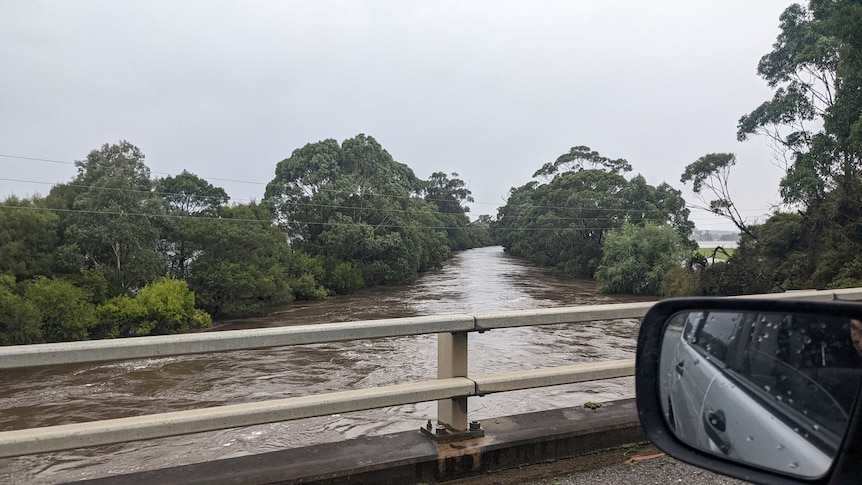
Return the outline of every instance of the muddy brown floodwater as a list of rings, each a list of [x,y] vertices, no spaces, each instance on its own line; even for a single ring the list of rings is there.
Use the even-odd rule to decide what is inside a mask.
[[[2,431],[290,397],[432,379],[436,378],[436,335],[418,336],[115,362],[46,367],[3,372],[0,376],[0,427]],[[549,270],[532,267],[494,247],[462,251],[442,269],[425,274],[413,285],[372,289],[319,302],[295,302],[266,317],[226,322],[213,331],[234,329],[454,313],[515,310],[638,301],[630,297],[599,295],[594,282],[557,277]],[[435,402],[168,438],[0,460],[0,483],[57,483],[211,460],[418,428],[436,415]],[[496,330],[469,336],[469,373],[482,374],[634,357],[638,324],[634,319],[605,322]],[[634,396],[633,377],[598,382],[496,394],[468,400],[472,420]]]

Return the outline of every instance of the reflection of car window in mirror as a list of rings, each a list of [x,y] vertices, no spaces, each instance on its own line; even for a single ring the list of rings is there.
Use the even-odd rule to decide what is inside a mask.
[[[862,356],[856,346],[862,338],[862,323],[843,318],[806,314],[763,313],[732,311],[689,311],[676,314],[669,319],[661,351],[660,397],[668,424],[680,439],[694,447],[743,462],[808,478],[821,477],[829,468],[846,430],[862,372]]]

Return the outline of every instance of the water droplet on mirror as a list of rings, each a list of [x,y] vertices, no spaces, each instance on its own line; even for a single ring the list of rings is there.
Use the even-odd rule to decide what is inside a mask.
[[[791,462],[789,465],[789,466],[791,469],[795,469],[799,466],[797,462]]]
[[[818,424],[814,424],[812,427],[812,428],[814,431],[818,431],[820,430],[820,426]]]
[[[771,389],[772,388],[768,385],[764,385],[764,388],[768,393]]]
[[[777,451],[782,451],[786,450],[786,448],[783,444],[779,444],[777,448],[779,450]]]
[[[748,436],[746,439],[747,442],[753,442],[754,440],[755,439],[751,436]]]

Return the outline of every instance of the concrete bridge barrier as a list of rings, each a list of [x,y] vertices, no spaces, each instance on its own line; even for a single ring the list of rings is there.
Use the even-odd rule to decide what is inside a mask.
[[[76,483],[92,485],[127,485],[146,483],[157,483],[165,485],[270,484],[397,484],[432,483],[588,454],[645,440],[637,418],[634,399],[604,402],[594,410],[582,406],[482,420],[486,436],[452,442],[438,443],[428,439],[416,430],[377,436],[364,437],[338,442],[117,476],[108,477]]]

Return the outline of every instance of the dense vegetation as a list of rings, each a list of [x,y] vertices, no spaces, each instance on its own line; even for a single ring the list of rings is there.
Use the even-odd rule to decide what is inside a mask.
[[[780,17],[781,31],[771,51],[760,60],[757,71],[774,90],[774,97],[740,118],[737,133],[740,142],[756,134],[772,140],[778,163],[784,170],[780,191],[785,207],[792,211],[777,212],[762,224],[749,225],[739,214],[729,194],[727,180],[737,158],[731,153],[709,153],[687,167],[681,181],[690,183],[711,211],[732,220],[743,235],[739,248],[726,262],[708,266],[696,266],[687,274],[680,274],[676,286],[689,286],[702,294],[723,295],[805,288],[832,288],[862,285],[862,151],[862,4],[853,1],[812,0],[807,8],[797,5],[789,6]]]
[[[305,146],[279,164],[264,201],[229,205],[226,191],[189,172],[153,179],[140,149],[127,142],[102,146],[77,163],[78,174],[71,181],[54,186],[46,197],[10,198],[0,203],[0,345],[174,333],[209,326],[213,317],[259,314],[295,299],[318,299],[350,292],[367,285],[411,281],[418,273],[438,266],[457,250],[491,243],[487,222],[471,224],[463,203],[472,200],[462,180],[439,172],[422,182],[407,166],[397,162],[371,137],[360,135],[340,145],[332,139]]]
[[[689,212],[679,191],[664,183],[652,187],[640,174],[629,179],[623,175],[632,170],[627,160],[607,158],[585,146],[579,146],[560,156],[555,162],[546,164],[535,173],[534,177],[546,179],[546,184],[535,181],[511,190],[507,203],[499,209],[492,235],[508,252],[539,264],[552,266],[571,276],[587,278],[598,277],[606,290],[629,293],[655,293],[657,284],[638,281],[623,284],[617,277],[625,271],[638,269],[632,275],[660,272],[656,264],[665,270],[680,264],[685,258],[684,248],[694,249],[688,239],[694,225],[688,219]],[[653,231],[659,231],[661,241],[655,240],[656,248],[667,244],[680,249],[664,255],[661,262],[647,254],[655,250],[642,245],[634,245],[638,238],[654,238]],[[624,262],[622,253],[628,253],[629,262]],[[671,232],[663,231],[657,226],[666,226]]]
[[[742,217],[730,195],[728,178],[737,161],[733,153],[708,153],[686,167],[679,180],[690,185],[703,205],[699,207],[730,220],[742,235],[737,251],[724,253],[726,260],[710,264],[703,253],[693,252],[685,241],[692,229],[680,193],[665,184],[652,188],[640,176],[628,180],[622,175],[631,169],[626,161],[605,158],[585,147],[577,147],[535,172],[534,177],[549,179],[546,183],[534,181],[512,190],[506,205],[500,209],[492,234],[510,252],[577,277],[596,277],[602,291],[670,295],[730,295],[802,288],[831,288],[862,285],[862,47],[862,3],[845,0],[812,0],[806,8],[796,4],[787,8],[780,18],[781,31],[771,51],[761,59],[757,71],[775,91],[773,97],[739,119],[737,137],[741,142],[755,135],[764,136],[773,142],[777,162],[786,170],[780,185],[783,207],[762,224],[751,224]]]
[[[293,247],[310,255],[347,262],[352,266],[339,271],[339,286],[357,286],[362,281],[372,284],[397,283],[408,281],[418,273],[440,265],[455,250],[487,244],[470,225],[463,202],[470,200],[470,193],[460,179],[449,179],[445,173],[434,173],[428,182],[419,181],[407,166],[397,162],[371,137],[360,135],[340,144],[332,139],[306,145],[278,164],[275,178],[267,186],[264,202],[274,209],[279,225],[291,241]]]

